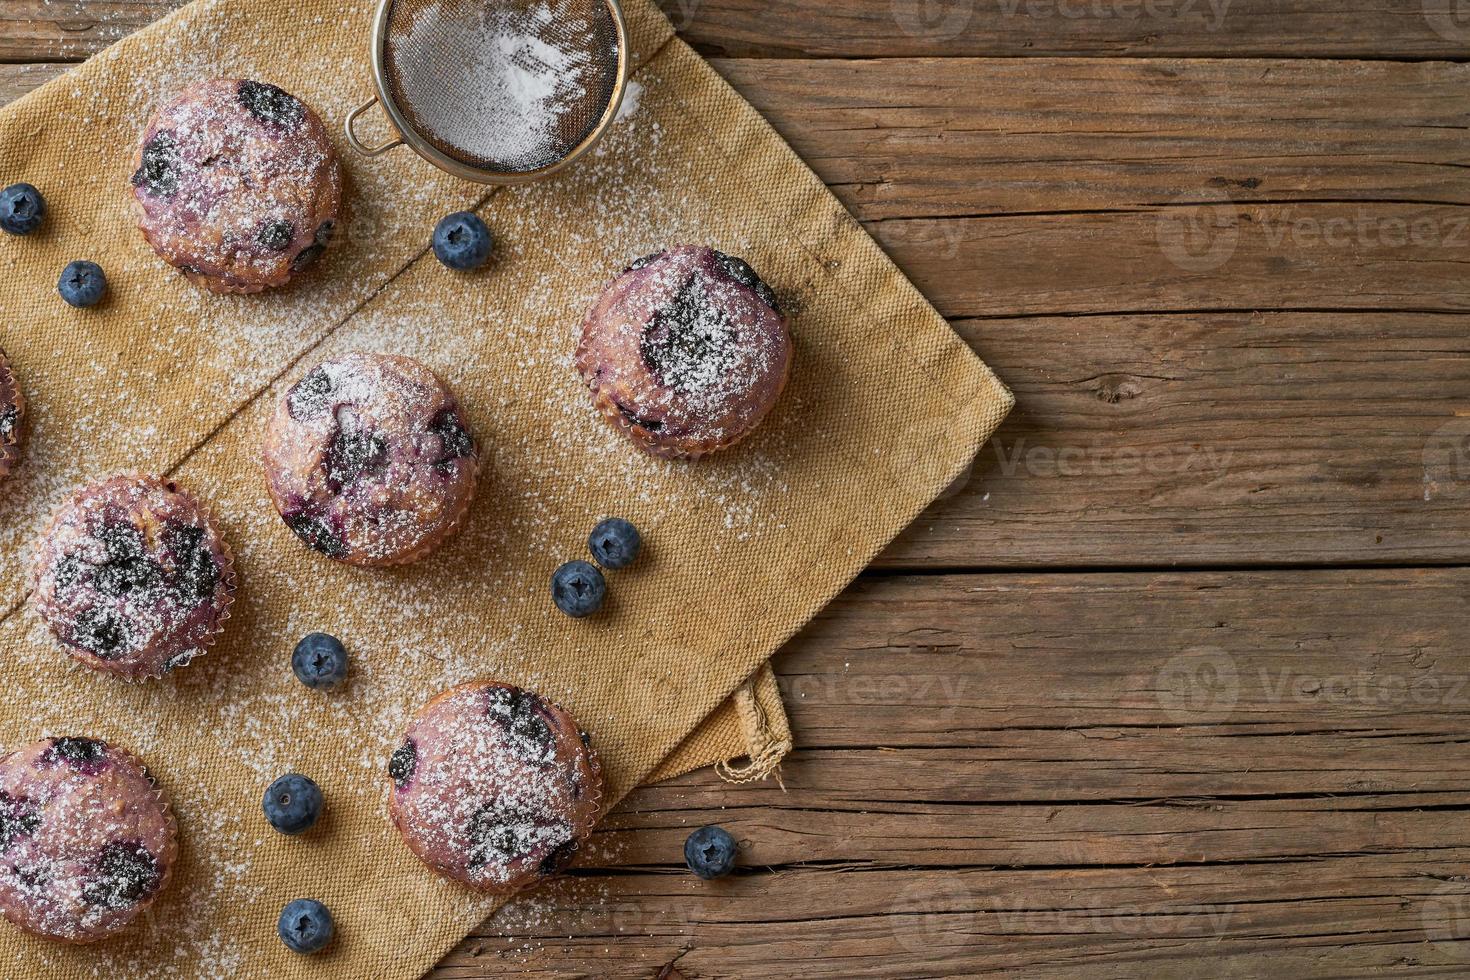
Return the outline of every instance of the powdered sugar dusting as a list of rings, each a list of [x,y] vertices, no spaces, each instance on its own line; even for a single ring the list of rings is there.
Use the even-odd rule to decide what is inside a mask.
[[[791,456],[824,437],[822,418],[806,419],[791,392],[758,436],[733,453],[693,466],[648,458],[601,421],[571,363],[581,319],[606,283],[634,258],[686,240],[753,257],[767,237],[752,220],[721,205],[720,157],[688,130],[657,76],[644,72],[640,106],[585,162],[551,183],[496,195],[482,211],[501,242],[491,269],[470,284],[421,259],[358,313],[351,312],[424,248],[426,217],[473,204],[472,192],[407,153],[354,168],[354,221],[318,276],[265,298],[215,297],[191,289],[151,291],[153,329],[135,332],[123,357],[97,337],[79,333],[64,365],[15,358],[35,411],[32,446],[0,501],[0,549],[16,555],[68,490],[131,461],[187,461],[177,475],[214,509],[246,580],[229,627],[212,655],[156,684],[122,685],[66,661],[34,618],[13,616],[0,627],[12,668],[37,695],[31,722],[118,738],[151,760],[177,800],[187,855],[178,881],[132,934],[84,952],[28,949],[28,964],[43,974],[149,979],[236,977],[258,969],[282,901],[306,890],[342,913],[343,929],[365,938],[382,916],[366,895],[395,888],[395,905],[431,910],[434,928],[474,925],[492,904],[428,874],[404,851],[384,817],[384,766],[411,717],[432,693],[484,675],[507,679],[572,708],[606,756],[625,760],[642,729],[612,685],[625,681],[653,714],[680,703],[678,665],[645,661],[648,635],[675,636],[690,626],[689,607],[667,608],[654,593],[662,574],[627,578],[618,599],[639,611],[637,623],[603,625],[586,651],[619,650],[617,662],[571,664],[563,652],[585,641],[546,601],[546,579],[610,505],[645,529],[652,561],[696,526],[714,552],[758,553],[781,537]],[[461,535],[417,567],[390,571],[357,569],[326,561],[295,542],[273,509],[254,461],[269,408],[313,362],[356,349],[391,351],[421,358],[458,392],[486,449],[480,499]],[[78,157],[110,151],[102,181],[77,168],[46,176],[66,191],[117,196],[140,121],[154,105],[197,77],[249,74],[279,60],[251,19],[255,5],[209,0],[186,11],[183,34],[200,18],[205,36],[180,54],[161,38],[147,40],[159,81],[138,87],[126,66],[107,85],[130,94],[130,107],[100,98],[92,82],[73,84],[77,126],[54,135]],[[309,33],[336,37],[332,51],[280,79],[329,119],[340,119],[365,92],[360,10],[310,18]],[[327,834],[309,842],[272,834],[259,813],[259,789],[290,768],[318,777],[328,797]],[[329,695],[305,692],[287,668],[291,645],[315,628],[338,634],[354,656],[348,684]],[[178,278],[140,243],[118,248],[111,267],[121,287]],[[270,389],[190,456],[194,442],[265,385]],[[332,873],[310,878],[303,844],[333,861]],[[118,147],[109,151],[95,133],[104,120]],[[211,43],[222,24],[239,46]],[[20,585],[0,570],[9,598],[19,598]]]
[[[158,675],[189,663],[214,637],[227,617],[236,584],[232,561],[207,514],[190,495],[151,476],[124,476],[79,491],[57,515],[38,549],[34,604],[58,637],[83,663],[128,677]]]
[[[0,904],[8,918],[27,929],[52,938],[87,941],[103,937],[122,928],[152,902],[170,878],[178,851],[175,826],[166,795],[157,789],[150,774],[127,751],[91,738],[68,736],[41,739],[0,758]]]
[[[556,162],[583,134],[566,132],[569,117],[597,119],[606,105],[609,73],[616,68],[616,59],[591,50],[587,42],[589,4],[578,0],[496,4],[466,3],[461,0],[432,0],[397,16],[389,34],[389,53],[405,110],[430,136],[502,171],[525,172]],[[602,105],[587,106],[586,102],[602,97]]]
[[[426,862],[461,881],[491,889],[514,888],[561,870],[598,817],[602,795],[600,772],[568,715],[534,695],[510,686],[480,683],[457,688],[436,699],[415,719],[388,769],[394,781],[392,800],[394,818],[409,845]]]

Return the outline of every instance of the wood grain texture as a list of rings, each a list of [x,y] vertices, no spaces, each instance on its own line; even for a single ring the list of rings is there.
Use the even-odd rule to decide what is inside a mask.
[[[1018,407],[955,497],[926,514],[878,563],[884,568],[1464,561],[1470,532],[1461,519],[1470,471],[1464,333],[1470,239],[1470,188],[1460,154],[1469,102],[1463,65],[1294,61],[949,60],[879,62],[718,60],[717,65],[796,147],[936,305],[1018,394]]]
[[[706,55],[769,58],[797,57],[854,58],[1071,55],[1099,57],[1138,56],[1401,58],[1463,58],[1470,43],[1470,23],[1449,0],[1388,0],[1378,3],[1317,3],[1270,0],[842,0],[659,0],[662,7],[682,34]]]
[[[717,65],[783,132],[1019,397],[1018,408],[951,499],[936,506],[879,559],[880,568],[1460,562],[1470,553],[1470,428],[1465,307],[1470,301],[1470,208],[1462,153],[1470,66],[1345,62],[957,61],[719,61]],[[52,65],[0,69],[0,92],[11,96],[56,72]],[[1171,188],[1181,187],[1208,204],[1169,203]]]
[[[650,976],[670,962],[686,977],[791,975],[889,977],[1019,970],[1030,976],[1197,976],[1207,950],[1210,976],[1369,976],[1392,969],[1417,976],[1461,976],[1470,966],[1470,888],[1463,817],[1470,766],[1460,729],[1470,693],[1470,658],[1459,639],[1470,620],[1470,574],[1463,570],[1400,572],[1364,570],[1275,573],[935,576],[863,580],[806,629],[777,661],[800,748],[775,782],[732,791],[701,773],[634,793],[598,836],[578,878],[490,922],[443,962],[437,977],[566,976],[588,969],[614,976]],[[690,827],[717,820],[743,840],[745,869],[731,880],[705,885],[680,872],[676,855]]]
[[[1460,58],[1470,49],[1470,25],[1451,0],[1354,0],[1344,3],[1283,3],[1276,0],[843,0],[660,0],[660,4],[682,35],[705,54],[747,57],[927,57],[1141,56],[1403,58]],[[180,5],[182,0],[8,0],[0,9],[0,61],[79,60]]]
[[[764,113],[1018,396],[1018,409],[963,480],[776,660],[799,747],[775,782],[733,790],[706,772],[637,791],[609,818],[574,876],[492,918],[447,957],[431,977],[891,977],[1009,973],[1040,977],[1462,977],[1470,973],[1470,767],[1462,727],[1470,699],[1470,571],[1456,567],[1164,572],[1164,566],[1458,565],[1470,555],[1470,414],[1465,147],[1470,89],[1465,58],[1470,30],[1447,0],[1338,4],[1178,0],[662,0],[675,25]],[[14,0],[0,9],[0,61],[75,60],[174,7],[174,0]],[[687,831],[716,821],[743,840],[744,868],[725,882],[698,883],[678,865]],[[61,70],[55,65],[0,65],[0,99],[11,99]],[[888,574],[913,569],[1009,569],[1005,574]],[[1152,570],[1068,575],[1049,570],[1091,566]]]

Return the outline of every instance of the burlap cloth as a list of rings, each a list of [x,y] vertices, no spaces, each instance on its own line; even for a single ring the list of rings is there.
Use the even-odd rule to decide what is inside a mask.
[[[19,471],[0,491],[0,650],[5,651],[4,743],[69,732],[114,739],[141,753],[174,797],[183,844],[175,883],[131,934],[91,948],[55,947],[0,928],[0,977],[418,977],[494,908],[493,902],[443,882],[412,859],[384,818],[384,763],[408,716],[437,690],[476,676],[495,674],[564,702],[595,736],[615,802],[641,781],[754,751],[761,772],[790,744],[766,660],[962,470],[1008,410],[1012,398],[769,127],[684,44],[647,0],[629,0],[638,105],[591,158],[550,183],[496,193],[446,177],[404,149],[372,162],[343,151],[353,209],[338,247],[308,280],[271,296],[222,298],[199,292],[151,255],[128,216],[128,160],[149,109],[192,79],[235,74],[274,81],[309,100],[334,128],[372,90],[367,64],[368,3],[337,0],[199,0],[0,112],[0,179],[33,181],[49,198],[51,222],[39,236],[0,239],[0,334],[33,407],[29,447]],[[469,526],[446,548],[406,570],[360,570],[329,562],[299,546],[270,507],[256,463],[262,420],[282,390],[322,357],[360,347],[421,357],[457,389],[488,458]],[[694,465],[658,462],[636,452],[597,417],[569,364],[580,317],[602,285],[634,257],[679,241],[709,243],[750,259],[794,311],[794,378],[777,410],[746,445]],[[24,606],[27,547],[55,503],[79,482],[138,468],[173,475],[213,507],[237,556],[242,587],[223,641],[207,656],[164,680],[132,685],[71,665]],[[591,621],[572,621],[551,609],[546,580],[557,563],[583,554],[587,529],[608,512],[635,520],[649,545],[637,568],[612,575],[610,609]],[[425,253],[428,231],[443,212],[475,206],[498,236],[498,256],[485,275],[455,276]],[[324,823],[299,840],[271,833],[258,807],[266,782],[291,768],[316,776],[330,804]],[[341,635],[355,655],[350,683],[334,694],[308,692],[287,669],[291,644],[313,628]],[[287,952],[273,934],[278,909],[296,896],[317,896],[336,912],[340,940],[310,961]],[[94,311],[72,311],[53,294],[59,269],[74,257],[100,260],[112,281],[111,301]]]

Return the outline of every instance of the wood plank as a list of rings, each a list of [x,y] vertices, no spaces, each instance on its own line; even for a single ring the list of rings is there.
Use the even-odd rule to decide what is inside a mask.
[[[1387,0],[1377,3],[1281,3],[1274,0],[845,0],[839,4],[817,0],[659,0],[680,33],[705,54],[738,57],[1032,57],[1041,55],[1118,56],[1447,58],[1465,57],[1470,28],[1449,0]]]
[[[1470,297],[1470,227],[1461,228],[1467,177],[1461,160],[1470,66],[1273,62],[1049,62],[1039,74],[1016,62],[886,62],[864,98],[853,66],[823,62],[719,62],[723,70],[783,131],[1018,394],[1019,406],[955,495],[926,514],[878,563],[881,568],[1299,563],[1464,562],[1470,553],[1470,374],[1462,308]],[[1237,215],[1273,214],[1287,225],[1240,219],[1236,248],[1216,269],[1168,261],[1161,244],[1189,234],[1188,208],[1151,205],[1184,184],[1226,193],[1242,198]],[[1369,240],[1323,239],[1328,215],[1366,217]],[[0,69],[0,93],[12,94],[56,69]],[[1418,245],[1392,236],[1429,220]],[[1195,214],[1204,233],[1219,205]],[[1254,312],[1272,304],[1299,307],[1289,312]],[[969,81],[987,73],[992,82],[978,90]],[[1265,193],[1280,204],[1243,203]],[[1170,312],[1108,314],[1132,307]]]
[[[1470,294],[1463,271],[1470,256],[1470,187],[1459,155],[1469,103],[1464,65],[1277,61],[1073,61],[717,62],[719,68],[778,128],[1020,397],[1013,418],[983,453],[965,490],[924,517],[880,562],[881,567],[1463,561],[1470,543],[1463,504],[1470,463],[1459,439],[1470,432],[1463,317]]]
[[[180,6],[186,0],[8,0],[0,9],[0,61],[16,62],[45,61],[79,61]]]
[[[1470,28],[1449,0],[1392,0],[1330,4],[1280,3],[1275,0],[847,0],[839,4],[808,0],[660,0],[660,5],[684,37],[706,54],[747,57],[894,57],[1171,56],[1399,58],[1461,58],[1466,54]],[[183,0],[9,0],[0,11],[0,61],[79,60],[180,5]]]
[[[1463,975],[1470,955],[1470,836],[1465,827],[1470,765],[1461,729],[1470,691],[1470,655],[1460,641],[1470,620],[1470,570],[890,577],[861,581],[797,637],[777,661],[799,747],[775,782],[733,789],[706,772],[637,791],[607,820],[574,879],[509,908],[446,957],[434,978],[579,975],[650,976],[671,962],[686,977],[787,975],[791,961],[811,976],[915,976],[1019,969],[1029,976],[1197,976],[1204,955],[1214,976]],[[745,848],[741,874],[705,885],[680,872],[677,855],[689,829],[713,821],[731,828]]]
[[[0,105],[7,104],[52,79],[64,73],[68,66],[64,64],[54,63],[32,63],[30,64],[0,64]]]
[[[1470,551],[1470,340],[1462,314],[1246,313],[965,320],[955,326],[1018,395],[1017,408],[948,499],[932,507],[879,559],[879,568],[910,567],[1410,562],[1464,562]]]

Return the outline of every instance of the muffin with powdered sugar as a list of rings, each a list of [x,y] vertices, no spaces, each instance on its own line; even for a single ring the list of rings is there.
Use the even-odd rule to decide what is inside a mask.
[[[70,736],[38,740],[0,758],[0,913],[25,932],[56,941],[76,944],[96,942],[122,930],[152,904],[168,883],[178,856],[177,829],[167,795],[140,760],[122,748],[93,738]]]
[[[251,293],[283,285],[319,259],[333,236],[341,205],[342,175],[339,161],[320,118],[298,98],[273,85],[246,79],[215,79],[193,84],[160,109],[147,123],[130,178],[140,228],[153,249],[194,283],[217,293]]]
[[[774,406],[788,379],[793,353],[789,324],[772,289],[742,260],[711,248],[685,245],[640,259],[607,287],[586,316],[574,361],[596,404],[610,423],[646,452],[666,458],[697,458],[732,445],[749,435]]]
[[[215,641],[227,620],[237,584],[232,556],[209,512],[175,481],[139,474],[115,477],[78,490],[59,508],[41,537],[35,556],[33,606],[69,654],[87,666],[131,679],[158,677],[189,662]]]
[[[588,737],[568,712],[536,694],[508,684],[485,680],[458,686],[431,700],[416,716],[389,761],[390,817],[416,857],[440,874],[481,891],[508,894],[563,871],[602,814],[603,784],[601,767]]]
[[[284,522],[305,544],[328,557],[355,565],[381,566],[405,564],[423,558],[456,531],[473,497],[479,469],[479,452],[455,395],[428,367],[409,357],[357,352],[316,365],[284,394],[264,434],[263,464],[271,497]]]

